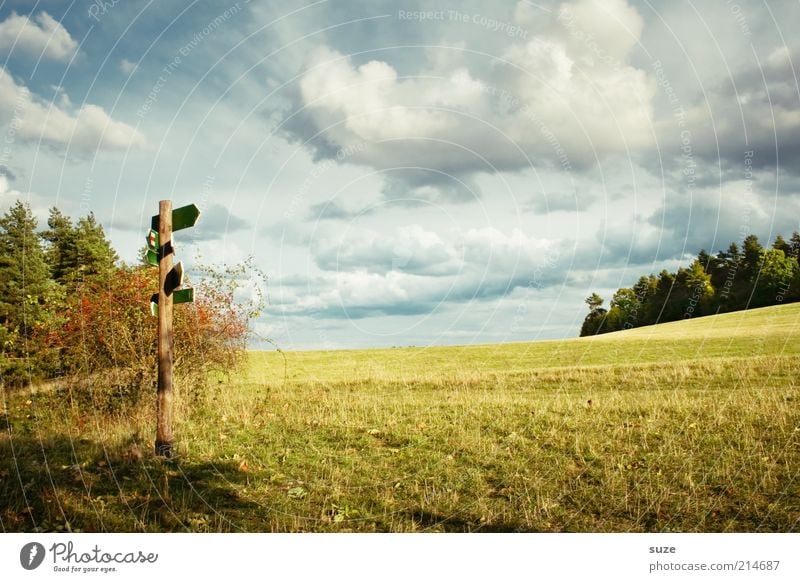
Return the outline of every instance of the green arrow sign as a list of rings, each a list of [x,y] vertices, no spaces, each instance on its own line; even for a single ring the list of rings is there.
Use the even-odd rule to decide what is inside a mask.
[[[146,255],[146,259],[148,263],[152,266],[158,266],[158,257],[156,252],[151,250],[147,250]]]
[[[194,301],[194,288],[186,288],[184,289],[177,290],[172,293],[173,304],[178,304],[192,302]],[[151,295],[150,304],[151,313],[155,318],[158,314],[158,293]]]
[[[194,288],[185,288],[173,292],[173,303],[176,304],[191,302],[193,302],[194,298]]]
[[[172,228],[173,232],[194,226],[200,215],[200,210],[194,203],[186,206],[175,209],[172,212]],[[158,231],[159,221],[159,216],[157,215],[152,217],[151,224],[151,228]]]

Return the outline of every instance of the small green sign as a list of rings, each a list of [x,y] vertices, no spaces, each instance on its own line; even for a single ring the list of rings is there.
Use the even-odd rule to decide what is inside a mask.
[[[178,304],[182,303],[193,302],[194,298],[194,288],[186,288],[174,291],[172,295],[174,304]]]
[[[159,236],[157,230],[150,229],[146,238],[148,251],[149,250],[157,253],[159,246]]]
[[[184,289],[177,290],[172,293],[173,304],[178,304],[192,302],[194,301],[194,288],[186,288]],[[157,317],[158,313],[158,293],[151,295],[150,304],[150,309],[152,317]]]
[[[146,259],[148,263],[152,266],[158,266],[158,259],[157,252],[148,249],[146,253]]]

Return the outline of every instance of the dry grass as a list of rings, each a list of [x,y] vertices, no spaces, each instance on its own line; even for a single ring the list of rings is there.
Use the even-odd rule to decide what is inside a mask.
[[[176,416],[181,458],[175,463],[162,463],[150,454],[153,430],[150,410],[118,419],[97,414],[85,405],[71,404],[63,393],[5,394],[6,423],[14,429],[0,433],[0,523],[5,531],[75,529],[94,531],[794,531],[800,530],[800,359],[798,351],[800,306],[786,306],[695,321],[635,331],[596,339],[463,348],[411,349],[286,354],[253,353],[249,367],[236,377],[218,384],[205,406],[189,409],[184,401]]]

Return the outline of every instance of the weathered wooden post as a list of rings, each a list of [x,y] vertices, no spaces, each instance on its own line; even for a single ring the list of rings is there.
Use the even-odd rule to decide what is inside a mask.
[[[173,349],[174,345],[173,326],[173,304],[172,291],[167,285],[173,266],[172,225],[172,201],[162,199],[159,203],[159,222],[158,226],[159,244],[158,333],[158,345],[157,425],[155,448],[156,455],[171,458],[173,442],[172,429],[173,374]]]
[[[157,422],[155,446],[155,454],[170,459],[173,455],[172,413],[173,409],[173,351],[174,347],[173,324],[173,304],[193,301],[193,288],[179,289],[183,281],[183,268],[180,262],[173,264],[174,246],[172,240],[172,232],[194,226],[200,214],[199,209],[193,204],[173,210],[171,200],[161,200],[159,204],[159,214],[153,217],[147,239],[148,248],[147,255],[147,262],[159,268],[159,291],[151,297],[151,312],[158,318],[157,337],[157,357],[158,361],[157,390]]]

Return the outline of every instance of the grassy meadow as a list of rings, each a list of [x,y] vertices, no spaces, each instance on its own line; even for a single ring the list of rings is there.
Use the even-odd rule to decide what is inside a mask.
[[[323,352],[253,352],[238,374],[216,381],[206,402],[192,406],[178,393],[175,428],[179,458],[168,463],[153,457],[154,410],[123,416],[108,415],[92,404],[89,384],[80,398],[57,386],[3,392],[0,413],[0,526],[3,531],[118,531],[399,532],[422,531],[489,532],[800,531],[800,303],[659,325],[590,338],[500,345]]]

